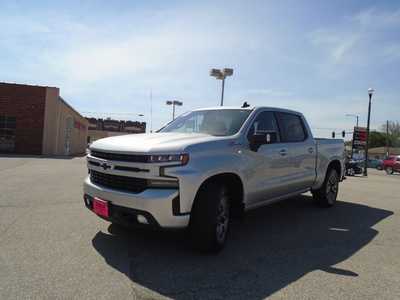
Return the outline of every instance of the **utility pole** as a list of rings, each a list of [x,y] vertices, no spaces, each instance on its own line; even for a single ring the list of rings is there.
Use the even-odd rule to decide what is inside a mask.
[[[153,131],[153,121],[152,106],[152,89],[150,89],[150,133],[154,132]]]
[[[389,155],[389,120],[387,120],[386,129],[386,157],[390,156]]]

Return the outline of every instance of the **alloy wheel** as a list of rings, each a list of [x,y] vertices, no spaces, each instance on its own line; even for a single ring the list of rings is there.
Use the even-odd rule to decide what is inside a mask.
[[[230,212],[229,201],[228,196],[225,191],[223,191],[221,197],[218,207],[217,214],[216,235],[217,239],[219,243],[223,243],[226,237],[228,230],[230,216]]]
[[[336,173],[332,172],[327,182],[326,187],[326,196],[329,204],[333,204],[336,200],[337,195],[338,191],[338,179]]]

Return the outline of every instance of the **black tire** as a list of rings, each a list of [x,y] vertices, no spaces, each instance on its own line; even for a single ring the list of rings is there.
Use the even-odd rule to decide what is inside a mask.
[[[392,175],[394,172],[392,167],[386,167],[385,170],[388,175]]]
[[[229,229],[230,219],[230,198],[227,187],[217,182],[210,182],[202,187],[196,197],[192,210],[189,228],[190,240],[193,247],[198,250],[206,252],[218,252],[224,247]]]
[[[324,207],[331,207],[335,205],[337,197],[339,186],[339,177],[338,173],[335,169],[331,168],[332,169],[328,169],[324,182],[320,189],[312,191],[313,197],[317,204]]]
[[[353,168],[350,168],[346,170],[347,175],[346,173],[346,175],[350,176],[354,176],[355,174],[355,172]]]

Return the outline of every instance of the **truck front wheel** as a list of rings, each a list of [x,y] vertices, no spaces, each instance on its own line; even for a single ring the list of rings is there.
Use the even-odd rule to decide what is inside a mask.
[[[218,182],[211,182],[204,185],[200,190],[193,205],[191,218],[189,228],[190,240],[193,247],[199,250],[209,252],[217,252],[222,249],[225,243],[229,228],[230,220],[230,197],[228,189],[223,185]]]
[[[327,171],[327,174],[323,184],[320,189],[316,190],[312,190],[312,193],[313,197],[317,203],[318,204],[325,207],[329,207],[333,206],[336,202],[338,192],[339,184],[339,177],[338,172],[334,169],[332,168]]]

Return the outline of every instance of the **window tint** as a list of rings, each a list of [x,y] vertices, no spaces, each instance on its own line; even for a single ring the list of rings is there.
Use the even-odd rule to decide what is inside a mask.
[[[294,114],[278,112],[277,114],[281,135],[281,140],[284,142],[298,142],[306,140],[307,135],[305,131],[303,123],[300,117]]]
[[[248,138],[258,132],[263,132],[274,131],[278,133],[278,128],[276,120],[274,115],[273,112],[264,111],[259,114],[253,122],[251,126],[248,134]],[[278,141],[279,139],[279,133],[278,135]]]

